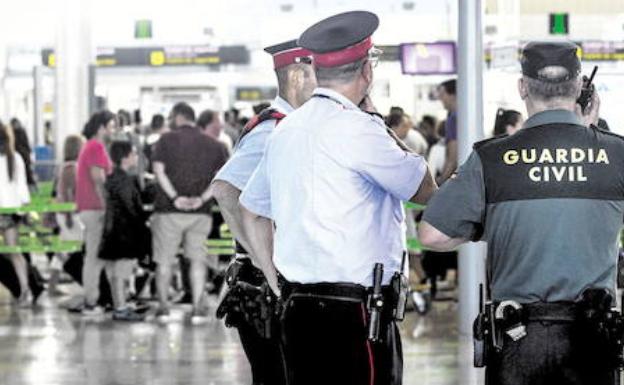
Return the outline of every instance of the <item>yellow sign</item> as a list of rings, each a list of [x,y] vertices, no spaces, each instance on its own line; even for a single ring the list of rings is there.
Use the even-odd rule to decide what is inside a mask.
[[[98,58],[96,61],[96,65],[99,66],[103,67],[114,66],[117,64],[117,60],[115,58],[109,57],[105,57],[107,58]]]
[[[55,67],[56,63],[55,54],[51,53],[53,54],[48,55],[48,66],[51,67]]]
[[[161,66],[165,64],[165,55],[163,51],[152,51],[150,54],[150,64],[153,66]]]

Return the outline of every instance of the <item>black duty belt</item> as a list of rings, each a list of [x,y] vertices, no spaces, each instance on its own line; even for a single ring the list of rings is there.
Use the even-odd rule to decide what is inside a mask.
[[[368,295],[370,294],[370,289],[358,284],[344,283],[323,283],[305,284],[285,282],[282,289],[284,296],[289,299],[304,298],[315,298],[348,302],[360,303],[362,302],[366,303]],[[383,286],[382,291],[385,295],[391,293],[391,286]]]
[[[567,321],[571,322],[578,319],[578,309],[575,303],[571,302],[552,302],[548,303],[544,302],[535,302],[537,303],[523,304],[522,307],[523,319],[528,322],[537,321]]]

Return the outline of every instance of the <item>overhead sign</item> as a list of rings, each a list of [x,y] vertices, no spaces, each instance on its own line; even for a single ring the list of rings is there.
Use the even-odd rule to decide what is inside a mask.
[[[519,63],[519,51],[518,47],[514,46],[507,46],[505,47],[492,47],[490,51],[489,62],[491,68],[503,68],[517,66]],[[486,60],[487,62],[487,55]]]
[[[624,60],[624,41],[588,41],[580,43],[581,49],[581,59],[588,61],[619,61]]]
[[[456,47],[455,42],[449,41],[443,42],[427,43],[410,43],[401,45],[401,56],[402,70],[404,74],[417,75],[456,74]]]
[[[149,66],[149,67],[203,65],[211,66],[226,64],[250,64],[250,51],[244,46],[229,46],[215,47],[204,45],[185,45],[181,46],[141,47],[97,48],[96,65],[100,67]],[[52,49],[43,49],[42,54],[43,65],[54,67],[57,59]]]
[[[40,53],[36,48],[22,47],[9,47],[7,50],[6,69],[7,73],[13,75],[32,75],[33,68],[40,64]]]
[[[380,61],[399,61],[401,56],[400,53],[400,46],[396,45],[376,45],[375,47],[382,50],[383,52],[381,56],[380,57]]]
[[[259,102],[262,101],[271,100],[275,98],[277,94],[277,87],[236,87],[235,92],[235,99],[238,101]]]

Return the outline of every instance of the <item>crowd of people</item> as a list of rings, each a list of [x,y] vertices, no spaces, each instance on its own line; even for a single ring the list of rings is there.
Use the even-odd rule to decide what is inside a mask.
[[[62,162],[55,172],[53,195],[57,203],[75,203],[76,212],[55,213],[44,218],[44,225],[51,227],[61,241],[84,241],[84,250],[71,253],[49,253],[48,291],[51,296],[67,294],[58,285],[68,275],[83,288],[84,300],[68,302],[69,310],[88,316],[101,315],[108,307],[114,320],[135,321],[144,320],[146,307],[128,298],[136,297],[137,289],[135,279],[137,271],[146,270],[157,279],[152,291],[159,299],[158,320],[167,319],[169,299],[172,295],[171,268],[178,260],[184,260],[179,269],[183,277],[177,300],[194,304],[191,322],[203,322],[208,314],[202,303],[208,266],[215,269],[217,256],[206,256],[205,240],[223,222],[219,217],[213,222],[213,202],[207,197],[202,197],[216,172],[225,163],[242,128],[241,122],[229,120],[223,124],[219,112],[206,110],[197,117],[189,104],[179,103],[172,110],[168,120],[161,114],[154,115],[148,127],[141,127],[139,122],[131,123],[130,114],[121,109],[117,114],[105,110],[93,114],[80,134],[71,135],[64,139]],[[29,203],[38,186],[32,164],[32,153],[25,130],[17,119],[12,119],[9,125],[0,124],[0,182],[4,186],[0,191],[0,208],[15,209]],[[44,287],[28,253],[8,253],[0,261],[12,264],[3,270],[0,279],[10,290],[18,306],[29,307],[36,302]],[[0,214],[3,246],[18,247],[18,227],[30,219],[28,214]],[[227,115],[238,118],[236,110],[230,110]],[[191,263],[177,256],[185,256]]]

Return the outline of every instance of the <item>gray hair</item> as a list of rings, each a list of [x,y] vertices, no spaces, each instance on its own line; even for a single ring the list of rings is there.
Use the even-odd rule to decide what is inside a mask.
[[[531,98],[542,101],[548,101],[552,99],[576,99],[580,91],[580,85],[576,76],[568,80],[557,82],[551,82],[525,77],[528,93]],[[564,67],[558,66],[549,66],[540,70],[538,74],[540,78],[551,79],[557,79],[566,76],[568,72]]]
[[[335,67],[315,67],[317,83],[322,86],[335,83],[339,83],[343,84],[352,81],[364,65],[369,58],[365,57],[354,62]]]

